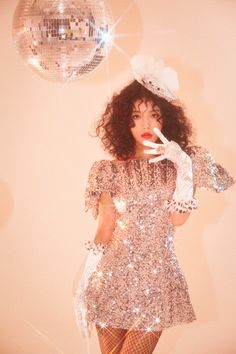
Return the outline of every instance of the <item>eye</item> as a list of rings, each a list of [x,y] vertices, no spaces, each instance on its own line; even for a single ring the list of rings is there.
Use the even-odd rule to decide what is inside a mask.
[[[132,116],[132,119],[136,119],[140,117],[138,114],[132,114],[131,118]]]
[[[152,117],[157,119],[158,120],[162,119],[161,118],[161,113],[157,112],[155,113],[154,114],[153,112]]]

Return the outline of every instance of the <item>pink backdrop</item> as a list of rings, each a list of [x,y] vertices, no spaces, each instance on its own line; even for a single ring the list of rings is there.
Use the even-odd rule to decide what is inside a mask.
[[[107,62],[85,79],[76,83],[65,85],[57,84],[41,79],[24,64],[15,49],[11,35],[12,18],[17,0],[0,0],[0,34],[1,44],[0,67],[1,89],[0,120],[0,231],[1,287],[0,316],[0,354],[86,354],[86,344],[76,327],[73,304],[72,291],[73,282],[80,264],[86,253],[82,243],[92,237],[97,226],[90,213],[84,214],[84,191],[89,168],[94,160],[109,158],[102,150],[98,141],[89,135],[110,94],[132,78],[128,58],[137,52],[162,57],[178,71],[181,88],[179,96],[195,126],[199,142],[210,150],[215,158],[220,162],[236,177],[235,162],[236,145],[235,140],[236,123],[235,95],[236,29],[236,2],[228,0],[165,0],[109,1],[115,18],[120,18],[116,31],[129,35],[116,41],[121,50],[113,49]],[[221,194],[199,191],[200,207],[177,233],[175,243],[178,258],[188,282],[192,301],[198,319],[194,323],[170,328],[163,333],[155,353],[170,354],[234,354],[236,349],[235,324],[236,273],[235,268],[235,231],[234,222],[236,206],[235,187]],[[92,354],[99,353],[97,337],[95,331],[92,338]]]

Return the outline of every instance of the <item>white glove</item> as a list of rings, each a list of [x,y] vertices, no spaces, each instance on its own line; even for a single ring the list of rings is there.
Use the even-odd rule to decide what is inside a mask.
[[[95,244],[88,241],[88,244],[90,244],[89,252],[87,256],[86,261],[83,272],[76,291],[74,301],[75,307],[76,321],[78,326],[81,330],[84,336],[91,336],[91,329],[89,326],[87,319],[87,308],[85,304],[85,291],[87,287],[89,278],[96,269],[98,264],[102,257],[105,251],[106,245],[99,244]]]
[[[173,196],[173,201],[167,202],[167,206],[170,211],[176,211],[183,212],[197,208],[197,200],[193,196],[193,184],[192,165],[192,161],[190,157],[185,153],[177,143],[173,141],[169,141],[156,126],[153,130],[163,143],[164,144],[160,144],[154,143],[148,140],[143,140],[143,145],[152,147],[153,149],[144,150],[145,153],[150,154],[158,154],[162,155],[149,160],[149,162],[157,162],[166,159],[168,159],[174,163],[177,171],[176,186]]]

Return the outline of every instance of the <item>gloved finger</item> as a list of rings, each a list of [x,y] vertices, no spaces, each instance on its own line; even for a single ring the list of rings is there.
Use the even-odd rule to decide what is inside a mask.
[[[82,330],[82,332],[84,336],[88,336],[89,335],[89,331],[88,331],[87,327],[83,327]]]
[[[145,149],[144,150],[143,149],[144,153],[149,154],[160,154],[165,152],[159,148],[160,149]]]
[[[163,143],[165,144],[169,143],[169,141],[157,127],[154,127],[153,130]]]
[[[86,318],[85,320],[85,316],[82,316],[81,323],[81,329],[82,333],[86,336],[88,335],[88,324]]]
[[[149,163],[162,161],[162,160],[166,159],[166,156],[164,155],[160,156],[159,156],[155,158],[148,160]]]
[[[153,147],[154,148],[163,147],[163,144],[159,144],[152,142],[148,140],[143,140],[142,143],[143,145]]]

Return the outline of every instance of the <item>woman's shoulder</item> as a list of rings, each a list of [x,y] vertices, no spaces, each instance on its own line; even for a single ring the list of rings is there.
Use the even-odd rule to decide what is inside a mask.
[[[97,160],[93,162],[93,164],[98,166],[101,165],[110,165],[114,163],[120,163],[130,161],[128,160],[111,159],[99,159],[101,160]]]
[[[201,145],[196,144],[196,145],[187,146],[189,147],[185,150],[186,152],[190,157],[192,161],[193,166],[193,170],[196,171],[204,169],[211,168],[214,162],[211,152],[205,147]]]
[[[197,156],[209,154],[209,153],[208,149],[203,146],[202,146],[198,144],[192,144],[194,145],[190,145],[185,148],[185,152],[192,157]]]
[[[92,162],[90,169],[90,170],[94,171],[103,170],[105,169],[110,165],[111,161],[112,160],[106,159],[99,159],[101,160],[96,160]]]
[[[97,160],[93,161],[92,165],[102,165],[110,163],[112,160],[106,159],[99,159],[101,160]]]

